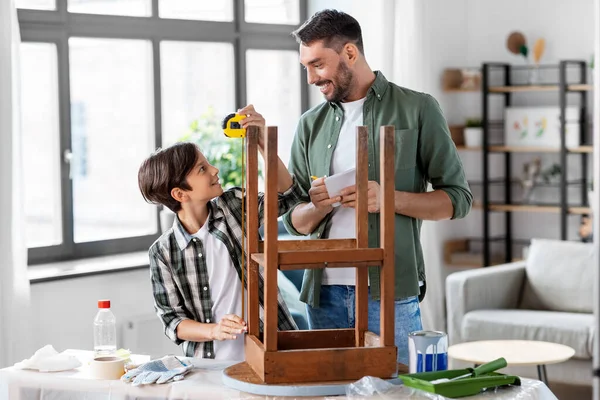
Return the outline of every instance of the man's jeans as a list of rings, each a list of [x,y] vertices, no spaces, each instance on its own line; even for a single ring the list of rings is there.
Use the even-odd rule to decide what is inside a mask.
[[[309,329],[330,329],[355,328],[355,286],[337,285],[323,285],[321,289],[319,309],[306,305]],[[422,330],[422,325],[418,297],[416,296],[395,301],[395,343],[398,348],[398,362],[408,365],[409,360],[408,349],[408,334],[413,331]],[[369,295],[368,314],[368,330],[376,334],[380,335],[380,300],[373,300]]]

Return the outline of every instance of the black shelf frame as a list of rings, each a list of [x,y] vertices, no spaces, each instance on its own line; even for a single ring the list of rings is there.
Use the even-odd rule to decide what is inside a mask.
[[[515,92],[490,92],[491,71],[502,73],[502,87],[525,87],[529,85],[519,84],[511,85],[511,71],[516,70],[526,70],[532,67],[520,66],[514,66],[504,63],[483,63],[482,68],[482,108],[483,142],[482,151],[483,193],[482,197],[483,205],[483,266],[491,265],[492,256],[491,251],[491,242],[498,238],[490,235],[490,212],[503,212],[505,221],[504,248],[505,262],[511,262],[513,258],[513,243],[522,242],[524,239],[513,239],[512,224],[512,210],[491,210],[490,191],[490,186],[498,183],[498,177],[490,178],[489,154],[498,154],[504,158],[504,205],[517,205],[512,202],[512,187],[514,183],[512,176],[512,153],[508,151],[501,153],[490,151],[490,146],[498,145],[490,143],[490,136],[492,128],[498,125],[498,121],[490,121],[490,95],[502,96],[504,101],[504,107],[510,107],[513,95],[527,91]],[[587,206],[588,168],[588,153],[570,153],[566,146],[566,111],[569,93],[578,93],[580,97],[579,133],[581,146],[586,144],[586,132],[588,127],[587,106],[588,97],[587,90],[576,89],[572,90],[568,87],[573,84],[582,85],[587,85],[586,62],[579,60],[563,60],[557,65],[545,65],[544,69],[558,69],[559,83],[558,81],[560,117],[560,142],[559,157],[561,169],[559,188],[560,226],[560,240],[567,240],[567,225],[569,213],[568,187],[574,184],[580,185],[581,206]],[[567,154],[576,154],[580,156],[581,166],[581,179],[567,181]],[[579,72],[579,78],[577,82],[568,82],[567,71],[571,68],[577,68]],[[550,84],[544,83],[535,86],[550,86]]]

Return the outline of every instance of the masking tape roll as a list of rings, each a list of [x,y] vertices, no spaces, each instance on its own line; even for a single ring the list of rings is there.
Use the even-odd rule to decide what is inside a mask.
[[[107,356],[102,357],[97,357],[90,361],[90,374],[93,378],[100,379],[119,379],[125,373],[124,366],[124,359],[119,357]]]

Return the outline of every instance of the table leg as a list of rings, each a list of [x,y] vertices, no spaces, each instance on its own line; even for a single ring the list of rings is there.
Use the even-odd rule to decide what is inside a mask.
[[[537,365],[538,374],[539,380],[548,385],[548,381],[547,374],[546,365]]]

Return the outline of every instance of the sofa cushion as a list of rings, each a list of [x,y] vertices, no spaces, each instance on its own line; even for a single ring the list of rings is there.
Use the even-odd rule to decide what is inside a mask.
[[[594,249],[592,243],[587,243],[542,239],[532,239],[526,263],[526,276],[520,308],[527,309],[589,313],[593,313]]]
[[[593,357],[594,318],[593,314],[585,314],[544,311],[522,310],[475,310],[466,314],[463,320],[461,328],[461,336],[464,341],[491,340],[531,340],[552,342],[570,346],[575,350],[574,358],[589,359]]]

